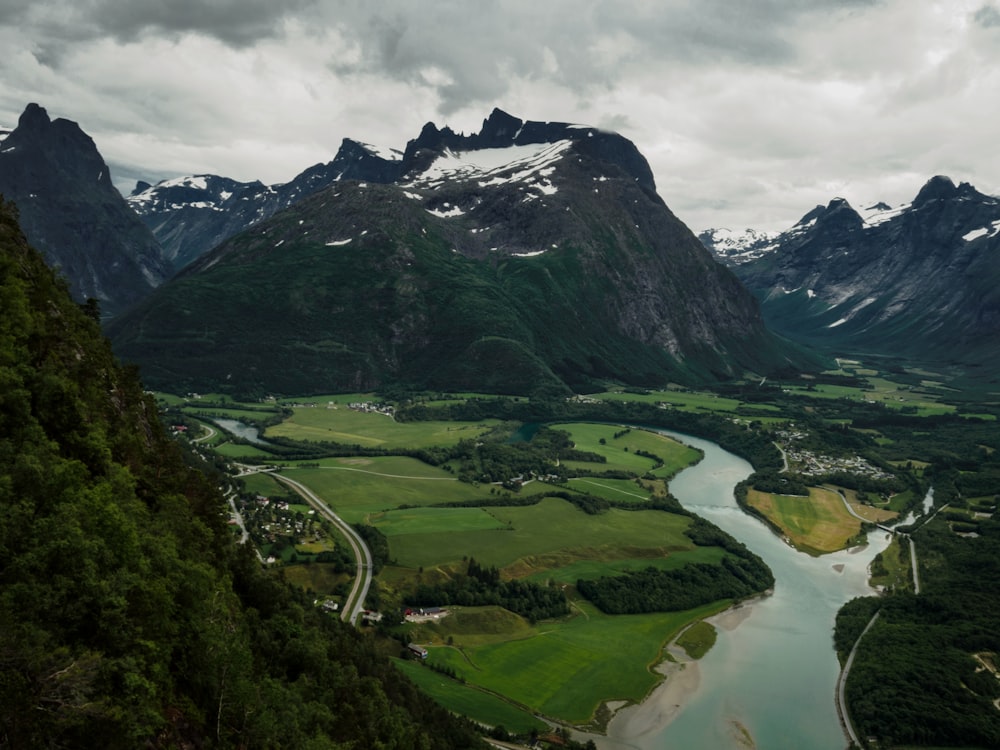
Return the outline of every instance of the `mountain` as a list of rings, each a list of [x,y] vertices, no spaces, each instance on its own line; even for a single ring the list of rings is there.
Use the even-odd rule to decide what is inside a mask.
[[[44,108],[30,103],[20,117],[17,127],[0,142],[0,194],[17,205],[21,227],[30,240],[65,277],[76,300],[97,299],[106,313],[112,314],[139,300],[171,275],[171,269],[162,257],[159,244],[112,185],[109,169],[89,136],[74,122],[63,119],[51,120]]]
[[[763,256],[775,249],[775,240],[778,234],[749,228],[740,231],[736,231],[725,228],[711,228],[698,233],[698,239],[719,261],[729,266],[745,263]]]
[[[150,384],[203,390],[223,386],[246,393],[365,390],[391,385],[527,393],[543,388],[588,388],[607,378],[641,385],[712,380],[786,367],[798,354],[766,331],[756,303],[732,273],[716,262],[656,194],[652,173],[636,146],[620,135],[566,123],[525,122],[496,109],[478,133],[466,136],[429,124],[406,146],[395,181],[343,180],[291,205],[203,255],[155,294],[107,328],[120,354],[141,365]]]
[[[126,200],[159,241],[174,270],[178,270],[226,239],[271,216],[279,210],[340,180],[366,180],[389,183],[400,175],[400,152],[383,152],[367,144],[345,139],[332,162],[312,166],[287,183],[269,186],[258,181],[242,182],[214,175],[198,175],[162,181],[154,185],[141,181]]]
[[[753,259],[731,258],[733,270],[761,300],[765,318],[773,329],[794,339],[841,350],[917,357],[924,360],[1000,366],[1000,352],[995,344],[1000,336],[1000,199],[980,193],[968,183],[955,184],[951,179],[938,175],[927,182],[911,203],[893,209],[881,202],[859,213],[847,201],[838,198],[807,213],[793,228],[773,239],[770,250]]]
[[[4,307],[0,322],[0,702],[0,745],[6,748],[102,747],[111,749],[292,747],[297,748],[482,748],[473,730],[422,694],[373,649],[371,639],[316,609],[311,600],[262,570],[251,545],[237,546],[227,525],[221,475],[208,476],[168,438],[133,369],[120,367],[96,324],[69,296],[66,288],[20,233],[11,205],[0,200],[0,282]]]

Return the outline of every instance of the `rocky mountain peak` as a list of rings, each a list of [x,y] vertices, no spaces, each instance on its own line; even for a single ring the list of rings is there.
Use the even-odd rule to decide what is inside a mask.
[[[29,103],[20,117],[18,123],[18,128],[22,128],[26,130],[32,130],[48,126],[51,121],[46,110],[36,103]]]
[[[100,300],[106,313],[119,310],[146,294],[170,274],[154,235],[142,224],[112,184],[110,171],[92,139],[75,122],[61,118],[51,120],[46,110],[35,102],[27,105],[16,128],[4,140],[0,155],[0,193],[18,206],[21,225],[31,244],[44,254],[48,262],[61,270],[78,301],[91,297]]]
[[[934,200],[946,200],[954,197],[958,194],[958,189],[952,180],[946,176],[939,175],[933,177],[927,181],[918,193],[913,202],[913,206],[916,207]]]
[[[488,118],[484,120],[480,133],[481,138],[488,141],[513,141],[524,124],[522,120],[496,107]]]

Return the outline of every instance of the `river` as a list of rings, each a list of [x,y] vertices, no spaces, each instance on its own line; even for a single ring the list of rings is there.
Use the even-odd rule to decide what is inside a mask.
[[[644,705],[622,709],[609,725],[607,737],[596,740],[601,750],[663,750],[670,748],[841,750],[848,745],[836,712],[835,691],[839,668],[831,640],[836,612],[848,599],[873,593],[867,583],[867,567],[875,555],[889,544],[885,531],[872,532],[867,546],[814,558],[794,550],[757,520],[738,509],[732,488],[752,472],[750,464],[705,440],[666,433],[705,452],[702,462],[681,472],[670,484],[670,490],[686,508],[715,523],[760,555],[775,573],[774,593],[712,619],[718,630],[717,644],[692,668],[697,674],[692,692],[665,710],[663,695],[653,694]]]
[[[260,432],[256,426],[248,425],[235,419],[223,418],[212,418],[213,422],[223,429],[235,436],[257,445],[268,445],[267,441],[260,437]]]

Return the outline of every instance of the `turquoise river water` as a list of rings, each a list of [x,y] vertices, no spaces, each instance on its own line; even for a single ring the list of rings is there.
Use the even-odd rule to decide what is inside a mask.
[[[697,686],[673,706],[670,723],[643,727],[641,732],[626,717],[631,712],[657,713],[649,705],[624,709],[610,724],[607,737],[597,741],[601,750],[635,750],[756,748],[760,750],[842,750],[848,745],[836,710],[835,691],[839,668],[831,640],[836,611],[849,599],[873,593],[867,583],[867,568],[874,556],[889,544],[885,531],[872,532],[866,546],[815,558],[794,550],[760,522],[740,510],[734,500],[733,487],[752,472],[750,464],[705,440],[667,433],[706,452],[702,462],[681,472],[671,483],[670,490],[685,507],[715,523],[760,555],[774,572],[776,582],[773,594],[745,604],[715,619],[718,635],[717,644],[697,664]]]

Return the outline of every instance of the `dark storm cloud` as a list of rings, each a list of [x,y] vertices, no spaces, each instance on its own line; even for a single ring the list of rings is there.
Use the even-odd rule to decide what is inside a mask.
[[[0,26],[20,26],[33,35],[40,48],[49,48],[56,42],[77,42],[109,37],[122,41],[133,41],[149,34],[177,35],[187,33],[197,33],[212,37],[232,46],[247,46],[261,39],[275,36],[280,33],[283,20],[314,4],[312,0],[286,0],[282,2],[263,0],[158,0],[154,2],[138,2],[134,0],[58,0],[27,2],[20,0],[5,1],[0,6]]]

